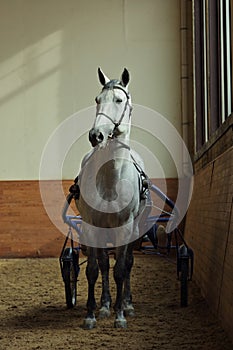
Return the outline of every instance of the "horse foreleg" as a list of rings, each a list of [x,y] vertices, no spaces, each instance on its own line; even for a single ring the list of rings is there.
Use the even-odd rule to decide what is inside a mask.
[[[126,328],[127,326],[127,322],[124,316],[123,305],[123,284],[126,276],[125,259],[126,247],[121,247],[117,248],[116,258],[116,262],[114,268],[114,278],[116,285],[117,289],[116,300],[114,307],[115,313],[116,311],[116,316],[114,326],[117,328]]]
[[[134,309],[132,302],[132,298],[130,282],[130,275],[133,264],[134,259],[133,254],[133,244],[131,244],[128,248],[126,255],[126,260],[125,264],[126,268],[126,274],[124,282],[123,304],[123,306],[124,312],[126,316],[135,316]]]
[[[95,293],[95,284],[98,277],[98,265],[95,257],[89,255],[86,270],[86,274],[88,282],[88,292],[87,309],[87,313],[86,317],[84,321],[84,328],[87,329],[91,329],[95,327],[96,325],[96,321],[94,312],[96,308]]]
[[[102,318],[109,317],[110,315],[111,297],[109,287],[109,267],[110,269],[109,260],[109,256],[107,251],[103,250],[99,255],[98,258],[98,262],[102,277],[102,287],[101,302],[101,306],[99,314],[99,317]]]

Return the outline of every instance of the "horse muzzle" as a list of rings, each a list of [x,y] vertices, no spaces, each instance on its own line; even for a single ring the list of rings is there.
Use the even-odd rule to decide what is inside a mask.
[[[104,135],[100,132],[97,130],[93,128],[89,131],[89,140],[92,146],[93,147],[94,147],[101,143],[104,139]]]

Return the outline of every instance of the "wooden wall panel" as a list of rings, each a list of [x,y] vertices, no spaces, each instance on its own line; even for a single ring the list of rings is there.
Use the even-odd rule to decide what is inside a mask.
[[[60,253],[64,240],[64,236],[53,224],[50,220],[43,206],[40,195],[39,185],[39,181],[0,181],[0,257],[4,258],[25,257],[58,257]],[[60,199],[56,197],[58,182],[49,180],[46,184],[49,197],[49,205],[53,205],[54,201],[59,201]],[[176,198],[177,186],[177,179],[167,179],[167,187],[169,197],[174,200]],[[68,190],[73,181],[63,181],[64,194],[68,194]],[[154,180],[153,182],[160,187],[162,180]],[[57,216],[61,216],[60,211]],[[62,209],[63,203],[60,204]]]

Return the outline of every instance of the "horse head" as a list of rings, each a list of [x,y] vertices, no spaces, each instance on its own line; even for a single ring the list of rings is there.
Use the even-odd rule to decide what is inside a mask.
[[[99,145],[102,147],[106,146],[108,140],[117,137],[125,138],[129,137],[131,121],[130,122],[131,110],[132,110],[130,94],[128,92],[129,79],[130,79],[128,70],[125,68],[121,76],[120,80],[115,79],[111,80],[104,74],[100,68],[98,68],[99,81],[104,86],[101,92],[95,99],[97,105],[96,108],[96,117],[92,128],[89,133],[89,140],[93,147]]]

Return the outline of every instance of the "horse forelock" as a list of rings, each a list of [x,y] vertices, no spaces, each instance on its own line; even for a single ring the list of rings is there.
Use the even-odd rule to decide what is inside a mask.
[[[104,85],[103,89],[112,89],[117,85],[121,85],[121,82],[120,81],[116,79],[113,79],[111,80]]]
[[[104,85],[103,90],[106,89],[112,89],[116,86],[118,85],[123,86],[121,82],[120,81],[116,79],[113,79],[111,80]]]

